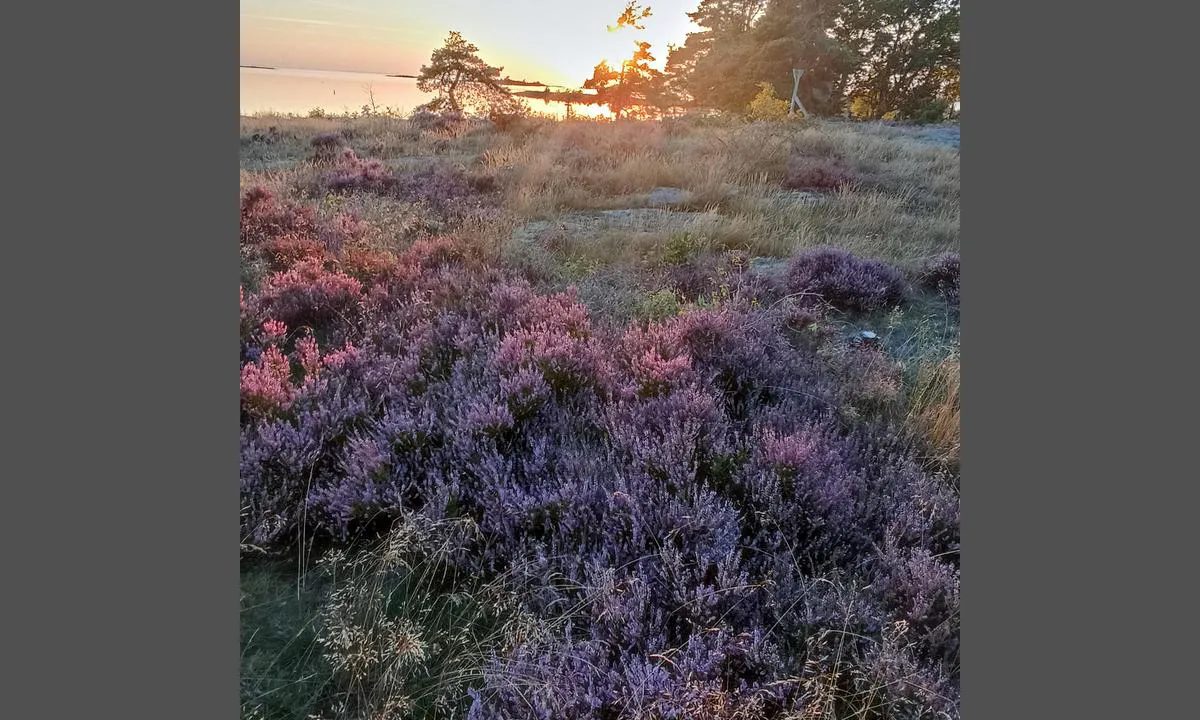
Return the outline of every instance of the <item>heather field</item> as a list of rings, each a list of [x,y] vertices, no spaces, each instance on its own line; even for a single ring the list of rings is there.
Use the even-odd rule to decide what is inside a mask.
[[[749,122],[708,118],[628,121],[509,118],[495,122],[424,112],[412,117],[242,118],[240,143],[241,669],[242,718],[357,720],[397,718],[657,720],[959,718],[959,158],[957,126],[923,127],[832,120]]]

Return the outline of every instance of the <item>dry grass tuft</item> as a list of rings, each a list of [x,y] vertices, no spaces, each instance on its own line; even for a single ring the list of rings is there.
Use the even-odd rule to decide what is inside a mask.
[[[936,365],[923,367],[918,376],[917,384],[909,403],[907,422],[911,431],[924,439],[930,453],[928,460],[932,466],[953,473],[958,473],[961,441],[959,393],[960,389],[960,362],[957,354],[951,354]]]

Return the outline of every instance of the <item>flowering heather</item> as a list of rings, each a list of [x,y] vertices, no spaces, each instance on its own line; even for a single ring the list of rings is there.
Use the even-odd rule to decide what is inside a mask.
[[[395,255],[387,251],[377,250],[358,244],[344,245],[337,259],[337,266],[340,271],[362,282],[365,287],[383,280],[396,265],[397,261]]]
[[[388,196],[393,195],[400,182],[380,159],[361,159],[350,148],[344,148],[332,162],[333,169],[320,178],[320,187],[330,194],[345,194],[351,192],[362,192]]]
[[[362,282],[340,272],[327,270],[320,262],[308,260],[296,264],[286,271],[275,273],[267,277],[260,292],[255,298],[256,304],[263,313],[294,327],[303,326],[322,326],[336,319],[345,318],[351,313],[362,295]]]
[[[296,342],[296,349],[299,363],[304,373],[304,381],[307,383],[315,380],[322,366],[322,362],[319,349],[316,341],[310,334]]]
[[[793,342],[795,310],[765,311],[735,304],[617,330],[599,326],[573,292],[545,295],[487,268],[454,240],[428,239],[395,256],[392,266],[359,279],[308,260],[273,275],[245,303],[269,320],[247,341],[265,347],[243,363],[242,488],[244,541],[285,550],[303,537],[335,542],[403,518],[473,523],[479,538],[459,548],[447,573],[511,584],[522,613],[541,620],[540,629],[507,638],[485,657],[462,712],[473,718],[746,718],[816,711],[831,673],[866,684],[909,678],[903,690],[879,689],[893,706],[957,697],[958,497],[950,485],[924,473],[914,454],[884,428],[854,422],[838,411],[876,359]],[[341,349],[303,331],[318,318]],[[835,630],[848,638],[837,656],[826,642]],[[334,644],[330,662],[350,662],[351,651]],[[288,328],[300,328],[289,357],[282,346]]]
[[[320,261],[326,259],[326,246],[315,237],[288,233],[268,239],[263,246],[269,259],[271,269],[279,271],[285,270],[298,263],[311,260]]]
[[[882,261],[860,258],[845,250],[827,246],[823,246],[801,252],[789,262],[786,281],[789,292],[816,295],[834,307],[844,311],[867,312],[889,308],[903,302],[905,290],[903,278],[899,271]]]
[[[243,406],[251,411],[267,413],[288,407],[292,401],[293,389],[290,383],[290,363],[277,347],[271,346],[264,351],[256,362],[248,363],[241,368],[241,393]]]
[[[263,336],[266,342],[271,343],[277,343],[283,340],[288,334],[288,329],[286,324],[277,320],[267,320],[263,325]]]
[[[430,166],[410,174],[396,174],[382,160],[360,158],[350,148],[343,148],[336,157],[327,162],[331,169],[320,177],[314,190],[336,194],[367,193],[425,205],[440,215],[461,212],[472,204],[479,205],[495,191],[494,181],[488,176],[473,176],[453,166],[441,165]]]
[[[269,190],[257,186],[249,189],[244,193],[241,204],[240,221],[240,240],[243,245],[256,245],[284,235],[291,235],[295,237],[316,237],[319,232],[319,223],[315,211],[311,206],[280,202]]]
[[[343,247],[361,238],[366,226],[353,213],[339,212],[327,220],[320,219],[312,206],[279,202],[270,191],[260,187],[253,187],[243,196],[241,216],[241,239],[243,254],[264,259],[271,271],[285,271],[296,264],[308,261],[325,261],[340,255]]]
[[[484,175],[471,175],[455,167],[436,165],[419,171],[400,180],[396,192],[399,199],[422,203],[442,215],[462,212],[472,206],[481,206],[492,201],[492,195],[496,189],[492,177]]]

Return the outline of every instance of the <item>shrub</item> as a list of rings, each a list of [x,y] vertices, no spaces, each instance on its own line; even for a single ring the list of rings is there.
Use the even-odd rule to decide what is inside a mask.
[[[910,121],[920,124],[936,123],[945,121],[953,105],[952,100],[945,98],[912,98],[899,109],[899,116]]]
[[[951,303],[958,305],[960,296],[960,255],[955,252],[948,252],[936,256],[927,261],[920,272],[917,282],[920,287],[938,294]]]
[[[755,120],[777,120],[787,118],[789,103],[777,97],[773,86],[766,82],[759,82],[760,91],[749,104],[748,109],[749,116]]]
[[[383,531],[395,519],[418,534],[461,520],[472,532],[437,551],[437,593],[385,603],[390,588],[428,579],[420,559],[401,552],[385,574],[365,567],[321,617],[317,632],[340,697],[362,712],[384,710],[377,700],[408,698],[415,706],[439,694],[422,668],[442,665],[417,649],[446,654],[454,700],[470,696],[469,718],[786,716],[816,706],[815,692],[837,693],[846,716],[872,705],[920,708],[922,684],[952,711],[957,690],[957,495],[947,484],[924,472],[906,437],[838,414],[838,403],[891,371],[873,349],[855,348],[843,358],[792,341],[789,324],[819,321],[818,307],[792,303],[767,312],[734,297],[725,305],[619,329],[596,325],[574,292],[546,295],[481,264],[462,243],[431,237],[398,254],[390,268],[356,279],[309,260],[273,277],[245,304],[265,319],[243,341],[266,349],[246,354],[244,396],[261,405],[242,419],[242,537],[263,547],[293,551],[300,539],[330,543]],[[483,646],[432,614],[485,611],[484,585],[504,591],[529,621],[493,637],[470,659],[457,656]],[[354,341],[324,352],[285,309],[323,307],[330,300],[362,308],[324,321]],[[867,263],[836,251],[834,266]],[[852,693],[881,692],[855,706]]]
[[[278,271],[285,270],[298,263],[306,261],[320,261],[324,259],[326,254],[325,244],[311,236],[288,233],[270,238],[263,246],[269,258],[270,269]]]
[[[289,361],[276,346],[270,346],[262,353],[256,362],[248,363],[242,367],[240,385],[243,408],[251,412],[266,414],[286,408],[290,405],[293,395],[293,389],[290,382],[291,371]]]
[[[833,190],[855,182],[857,174],[840,159],[832,156],[821,156],[793,155],[788,160],[783,183],[784,188],[799,190]]]
[[[472,211],[494,203],[496,188],[494,178],[488,175],[472,175],[454,166],[437,165],[424,168],[412,174],[396,175],[379,159],[360,159],[351,149],[345,148],[329,170],[308,187],[311,193],[342,195],[356,193],[367,193],[414,203],[420,203],[444,220],[460,219]]]
[[[640,304],[638,311],[640,317],[650,321],[658,321],[677,315],[680,311],[680,305],[677,297],[671,289],[662,289],[645,295]]]
[[[358,192],[389,196],[394,194],[399,181],[380,159],[361,159],[350,148],[344,148],[332,163],[334,169],[320,178],[318,187],[326,193],[343,194]]]
[[[314,209],[310,206],[279,202],[269,190],[260,186],[255,186],[246,190],[242,197],[240,213],[240,240],[242,244],[251,245],[260,244],[277,237],[289,234],[296,237],[316,237],[319,232],[319,222]]]
[[[255,298],[255,303],[263,314],[279,320],[293,327],[307,326],[318,327],[346,316],[362,297],[362,282],[338,271],[329,271],[319,261],[307,260],[298,263],[285,271],[272,274],[266,278],[262,291]]]
[[[340,133],[323,133],[314,137],[310,143],[314,149],[314,153],[310,159],[312,163],[319,165],[327,165],[332,164],[340,158],[346,146],[345,137]]]
[[[902,275],[895,268],[879,260],[860,258],[845,250],[827,246],[823,246],[801,252],[791,260],[788,267],[786,282],[788,291],[792,293],[815,294],[834,307],[845,311],[866,312],[888,308],[903,302],[905,289]]]
[[[705,243],[702,238],[694,234],[686,232],[678,232],[671,235],[664,248],[664,261],[669,265],[681,265],[705,249]]]
[[[451,129],[465,122],[465,116],[460,112],[453,111],[437,112],[425,107],[419,107],[411,113],[409,119],[419,130],[439,132]]]

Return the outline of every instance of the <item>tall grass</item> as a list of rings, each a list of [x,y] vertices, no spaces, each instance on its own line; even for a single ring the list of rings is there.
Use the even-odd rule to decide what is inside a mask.
[[[297,577],[294,563],[248,560],[242,572],[242,701],[244,718],[323,718],[341,720],[463,717],[470,700],[468,688],[480,686],[487,660],[516,641],[524,641],[546,631],[553,623],[535,622],[520,610],[520,595],[512,589],[512,572],[488,580],[464,575],[456,566],[456,557],[480,539],[477,526],[465,519],[434,522],[415,514],[400,521],[380,540],[328,552]]]
[[[927,459],[932,466],[957,475],[959,468],[959,454],[961,447],[960,362],[957,354],[953,354],[934,364],[923,366],[910,400],[907,421],[911,430],[922,438],[928,449]]]

